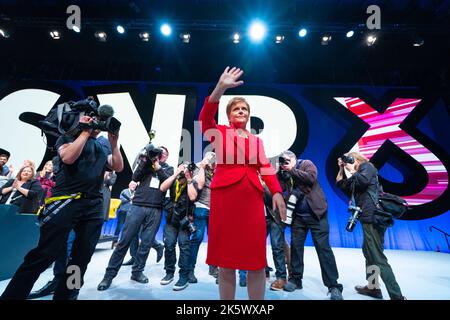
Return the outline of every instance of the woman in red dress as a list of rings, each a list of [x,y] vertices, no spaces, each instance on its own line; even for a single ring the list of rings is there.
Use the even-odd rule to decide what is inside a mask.
[[[250,107],[244,98],[233,98],[226,107],[230,126],[217,125],[214,119],[218,109],[220,98],[228,88],[233,88],[243,84],[239,79],[244,72],[239,69],[226,67],[211,95],[207,97],[199,117],[205,137],[214,143],[217,165],[214,177],[211,184],[211,194],[207,258],[207,264],[219,266],[219,290],[221,299],[235,299],[236,269],[248,270],[247,286],[249,298],[260,300],[264,299],[265,286],[266,246],[266,229],[263,198],[263,189],[259,176],[263,179],[273,195],[273,208],[279,211],[284,221],[286,210],[279,183],[275,175],[275,171],[266,157],[262,141],[245,129],[249,119]]]

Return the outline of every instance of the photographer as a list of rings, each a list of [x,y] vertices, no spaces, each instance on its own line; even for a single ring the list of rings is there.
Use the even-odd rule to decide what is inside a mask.
[[[53,197],[46,200],[46,208],[39,214],[41,222],[39,244],[25,256],[24,261],[18,269],[3,293],[1,299],[26,299],[39,275],[49,267],[66,247],[69,232],[74,229],[76,236],[73,247],[68,268],[76,271],[79,276],[80,284],[83,285],[83,278],[100,235],[103,222],[103,215],[102,196],[100,192],[104,172],[107,166],[111,169],[120,172],[123,168],[123,161],[118,144],[118,134],[108,133],[108,138],[112,151],[112,155],[95,139],[100,131],[91,129],[87,126],[94,121],[95,116],[91,117],[78,114],[79,123],[87,125],[75,135],[61,135],[56,143],[59,165],[55,175],[56,186],[53,190]],[[65,274],[56,289],[53,299],[77,299],[79,288],[68,288],[68,277],[74,276],[73,271]]]
[[[191,269],[190,260],[190,235],[196,230],[192,223],[193,217],[193,202],[195,199],[195,195],[189,195],[187,186],[192,183],[193,168],[184,163],[179,165],[175,173],[163,183],[161,185],[161,191],[165,192],[170,189],[170,200],[165,204],[166,214],[166,222],[164,226],[165,266],[166,276],[160,281],[161,285],[166,285],[173,281],[175,272],[176,258],[176,252],[175,248],[177,241],[180,249],[179,266],[179,279],[174,286],[172,290],[177,291],[185,289],[188,285],[190,269]]]
[[[347,196],[354,194],[354,198],[357,206],[361,208],[362,212],[359,218],[362,224],[363,232],[363,253],[366,260],[366,280],[372,273],[368,268],[374,266],[378,266],[381,277],[392,300],[405,300],[386,257],[383,252],[384,248],[384,235],[386,231],[386,227],[377,224],[375,213],[376,207],[374,202],[371,197],[371,194],[378,194],[378,171],[368,159],[358,152],[350,152],[338,159],[339,171],[336,178],[337,186],[344,191]],[[375,286],[372,288],[373,284],[369,284],[365,286],[356,286],[355,290],[360,294],[382,299],[382,293],[379,287]],[[352,175],[347,179],[344,168]]]
[[[99,291],[107,290],[116,276],[121,266],[127,251],[131,244],[137,237],[140,231],[141,238],[141,242],[135,255],[135,259],[132,268],[132,274],[131,279],[140,283],[148,283],[148,279],[143,273],[150,249],[154,243],[156,234],[159,228],[161,221],[161,214],[165,191],[160,191],[160,185],[169,178],[174,169],[165,163],[168,154],[165,149],[154,148],[152,144],[146,146],[146,154],[141,156],[138,164],[132,176],[133,181],[139,182],[133,197],[131,208],[126,217],[121,238],[110,259],[104,277],[97,287]],[[164,156],[164,162],[159,161]]]
[[[324,285],[328,288],[331,300],[342,300],[342,285],[337,282],[339,276],[333,252],[329,244],[329,228],[327,212],[327,201],[317,178],[317,169],[313,162],[309,160],[298,160],[293,152],[289,151],[284,151],[280,158],[280,170],[276,173],[284,192],[287,191],[286,199],[290,199],[290,194],[294,194],[298,198],[292,214],[291,235],[291,265],[292,273],[287,284],[282,288],[286,291],[291,292],[297,289],[302,289],[302,282],[304,266],[304,245],[308,232],[311,230],[312,237],[316,251],[318,255]]]
[[[205,230],[208,226],[210,207],[210,192],[211,194],[210,186],[215,172],[216,164],[215,154],[212,152],[207,152],[204,157],[204,159],[200,162],[199,167],[196,171],[191,184],[188,185],[188,192],[190,192],[196,200],[195,204],[194,219],[196,230],[192,236],[191,241],[191,250],[190,259],[191,271],[189,275],[189,283],[198,283],[194,272],[200,245],[203,240]],[[218,269],[214,266],[209,266],[209,273],[212,275],[218,275]]]

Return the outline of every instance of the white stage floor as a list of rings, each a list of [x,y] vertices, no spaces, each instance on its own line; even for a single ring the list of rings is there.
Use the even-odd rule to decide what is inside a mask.
[[[111,254],[110,243],[103,243],[98,245],[85,276],[85,283],[79,294],[79,300],[214,300],[219,299],[218,287],[215,283],[215,279],[208,274],[208,266],[204,263],[206,256],[206,242],[201,245],[196,272],[198,284],[191,284],[184,290],[175,292],[171,289],[178,277],[169,285],[163,286],[159,283],[164,274],[164,258],[156,265],[156,252],[151,250],[145,272],[149,279],[149,284],[140,284],[130,279],[131,266],[123,266],[108,290],[100,292],[96,289],[103,276],[106,267]],[[408,251],[386,250],[386,254],[395,274],[404,295],[410,300],[450,300],[450,255],[445,253],[414,251]],[[303,283],[303,289],[290,293],[282,291],[270,291],[270,283],[276,279],[273,271],[270,278],[267,282],[266,300],[327,300],[327,288],[323,285],[317,256],[314,247],[305,247],[305,269]],[[339,281],[344,287],[343,295],[345,300],[371,300],[371,298],[359,295],[354,291],[354,285],[365,284],[364,258],[361,249],[333,248],[340,276]],[[33,289],[38,289],[52,278],[52,269],[48,269],[40,276]],[[237,285],[236,299],[247,299],[247,290]],[[274,267],[270,248],[268,245],[268,258],[270,267]],[[9,280],[0,281],[0,293],[4,290]],[[389,297],[382,283],[383,295],[385,299]],[[44,300],[52,299],[47,296]]]

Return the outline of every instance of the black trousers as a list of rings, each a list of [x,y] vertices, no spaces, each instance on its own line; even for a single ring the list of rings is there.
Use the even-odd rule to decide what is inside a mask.
[[[342,292],[343,286],[337,282],[339,276],[334,255],[329,244],[329,227],[327,213],[319,219],[311,214],[308,216],[302,216],[294,215],[291,227],[291,263],[292,273],[289,280],[301,285],[304,269],[304,244],[309,230],[311,230],[312,237],[316,251],[318,256],[324,285],[329,288],[336,287]]]
[[[23,300],[27,298],[35,282],[39,277],[41,273],[47,269],[58,257],[66,248],[69,233],[73,229],[76,235],[72,250],[68,267],[75,266],[79,271],[81,287],[83,284],[83,278],[94,251],[100,235],[103,222],[103,202],[101,198],[93,199],[88,199],[82,198],[73,201],[63,208],[50,220],[40,228],[40,237],[37,247],[33,249],[25,256],[24,261],[19,267],[3,293],[1,299]],[[53,299],[58,300],[77,299],[79,288],[69,288],[67,279],[70,277],[76,276],[76,272],[69,273],[65,272],[54,294]]]

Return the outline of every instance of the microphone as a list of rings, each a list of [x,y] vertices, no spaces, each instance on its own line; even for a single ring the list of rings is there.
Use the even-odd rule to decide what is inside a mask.
[[[113,116],[114,114],[114,110],[112,106],[108,105],[104,104],[106,105],[101,105],[98,109],[98,115],[102,118],[109,118]]]

